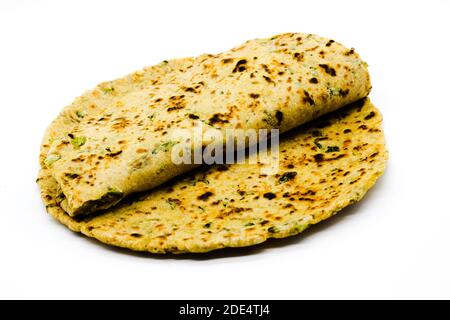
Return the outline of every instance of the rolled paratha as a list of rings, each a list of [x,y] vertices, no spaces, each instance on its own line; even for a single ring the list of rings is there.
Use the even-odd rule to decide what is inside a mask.
[[[120,79],[103,83],[79,97],[59,115],[46,132],[41,153],[41,164],[47,174],[54,178],[58,191],[57,204],[70,215],[86,214],[111,207],[129,194],[151,189],[178,175],[194,168],[194,164],[176,165],[171,160],[171,150],[177,142],[170,139],[176,129],[192,129],[194,121],[203,121],[205,128],[230,129],[269,129],[276,128],[283,132],[367,96],[371,88],[367,67],[355,51],[332,40],[309,34],[289,33],[268,38],[248,41],[242,45],[220,54],[164,61],[157,65],[149,67]],[[204,148],[203,144],[193,148]]]
[[[71,229],[108,244],[140,251],[159,253],[205,252],[220,248],[249,246],[263,242],[269,238],[281,238],[298,234],[306,228],[332,216],[345,207],[361,199],[384,171],[387,155],[381,124],[382,119],[379,111],[366,99],[361,100],[285,134],[279,146],[280,156],[280,172],[275,175],[262,175],[260,163],[249,161],[243,164],[207,166],[202,168],[153,190],[131,196],[118,205],[101,213],[85,216],[71,217],[58,205],[59,187],[48,168],[42,167],[38,180],[43,200],[49,213]]]

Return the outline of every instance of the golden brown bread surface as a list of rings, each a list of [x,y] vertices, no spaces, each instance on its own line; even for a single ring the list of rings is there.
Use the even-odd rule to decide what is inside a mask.
[[[287,133],[280,142],[280,172],[275,175],[261,175],[261,165],[255,164],[217,165],[200,169],[153,190],[131,196],[118,205],[100,214],[83,217],[71,217],[57,204],[58,186],[48,169],[42,168],[38,181],[43,200],[49,213],[71,229],[108,244],[140,251],[159,253],[204,252],[220,248],[248,246],[263,242],[269,238],[281,238],[297,234],[309,226],[328,218],[347,206],[361,199],[384,171],[387,155],[381,124],[382,116],[367,98]]]
[[[170,150],[177,142],[170,139],[173,130],[192,127],[195,119],[202,121],[206,128],[279,128],[286,131],[368,95],[370,88],[369,75],[365,64],[354,50],[328,39],[309,34],[289,33],[265,39],[251,40],[236,48],[216,55],[202,55],[198,57],[170,60],[134,73],[120,79],[103,83],[79,97],[58,116],[47,130],[41,149],[41,165],[46,173],[54,178],[58,191],[57,203],[72,216],[83,213],[88,213],[112,206],[131,193],[151,189],[186,171],[193,169],[194,165],[175,165],[170,158]]]

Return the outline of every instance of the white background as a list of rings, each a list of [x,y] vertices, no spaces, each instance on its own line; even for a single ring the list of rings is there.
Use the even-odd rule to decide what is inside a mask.
[[[0,0],[0,169],[0,298],[224,298],[288,298],[450,298],[450,177],[449,173],[450,77],[450,1],[260,1],[72,1],[10,1]],[[390,156],[387,171],[363,201],[330,220],[296,237],[242,250],[229,250],[203,255],[177,256],[156,256],[132,253],[107,247],[69,231],[45,213],[35,181],[38,170],[38,151],[41,138],[46,127],[62,108],[78,95],[102,81],[113,79],[145,66],[170,58],[220,52],[251,38],[270,36],[282,32],[301,32],[316,33],[336,40],[356,49],[369,64],[373,83],[372,100],[382,111]]]

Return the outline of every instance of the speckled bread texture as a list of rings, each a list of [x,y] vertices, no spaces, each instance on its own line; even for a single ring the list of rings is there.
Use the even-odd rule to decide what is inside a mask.
[[[233,128],[247,129],[278,128],[283,132],[298,126],[312,119],[367,96],[371,87],[366,65],[355,52],[332,40],[309,34],[290,33],[263,39],[251,40],[231,50],[219,54],[172,60],[149,67],[120,79],[103,83],[79,97],[58,116],[46,133],[42,149],[41,164],[56,181],[59,192],[58,203],[69,215],[85,214],[110,207],[129,194],[153,188],[184,172],[193,169],[195,165],[175,165],[171,160],[170,152],[176,142],[170,139],[175,129],[193,128],[195,120],[202,121],[205,130],[211,127],[220,129]]]
[[[361,199],[384,171],[387,155],[381,124],[381,115],[368,99],[364,99],[285,134],[280,144],[280,172],[274,175],[263,175],[259,164],[216,165],[200,169],[153,190],[131,196],[118,205],[102,213],[79,217],[70,217],[55,201],[58,194],[58,186],[48,169],[42,168],[38,181],[43,199],[49,213],[71,229],[110,245],[155,253],[205,252],[219,248],[248,246],[263,242],[270,238],[281,238],[298,234],[308,227],[332,216],[345,207]]]

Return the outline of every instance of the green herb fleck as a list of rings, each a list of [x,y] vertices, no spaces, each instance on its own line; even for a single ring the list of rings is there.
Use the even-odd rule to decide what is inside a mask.
[[[72,136],[71,141],[71,143],[76,149],[79,148],[85,144],[87,139],[83,136],[80,136],[76,137]]]
[[[320,139],[321,138],[317,138],[314,140],[314,144],[320,149],[322,149],[323,146],[319,143]]]
[[[59,154],[51,154],[47,156],[44,162],[46,166],[51,166],[52,164],[62,158],[61,157]]]
[[[281,184],[284,183],[295,178],[297,174],[297,172],[293,171],[289,172],[286,172],[280,177],[278,181],[280,185]]]
[[[227,207],[229,203],[229,198],[224,198],[223,200],[222,198],[222,203],[223,207]]]
[[[102,90],[105,94],[112,93],[116,90],[115,89],[114,87],[110,87],[106,88],[103,88]]]
[[[313,66],[309,66],[310,71],[313,76],[318,76],[318,72],[316,67]]]
[[[191,180],[189,180],[189,184],[193,186],[194,186],[199,182],[203,182],[205,184],[209,185],[210,183],[210,181],[204,176],[202,177],[201,177]]]
[[[124,193],[115,187],[108,187],[107,194],[108,195],[112,196],[113,195],[118,196],[122,196],[123,194]]]
[[[156,154],[160,151],[166,152],[170,150],[170,148],[176,144],[178,143],[174,141],[168,141],[161,144],[154,149],[152,150],[152,154]]]
[[[268,228],[267,231],[271,233],[278,233],[279,231],[279,229],[274,226],[272,226]]]
[[[84,111],[82,111],[78,110],[77,112],[76,110],[76,116],[80,118],[84,118],[86,114]]]
[[[180,200],[176,199],[169,198],[169,199],[166,200],[166,201],[171,209],[173,210],[181,203]]]
[[[163,152],[167,152],[170,148],[176,144],[176,142],[172,141],[167,141],[169,142],[165,142],[161,144],[161,149]]]
[[[255,224],[253,222],[249,222],[245,224],[244,227],[247,227],[252,226]]]
[[[328,146],[326,152],[326,153],[337,152],[341,149],[337,146]]]
[[[154,112],[153,114],[149,115],[148,118],[150,121],[152,123],[156,115]]]
[[[329,86],[328,91],[329,95],[332,96],[339,96],[341,92],[341,89],[340,88],[330,87]]]
[[[309,225],[307,224],[300,224],[302,225],[297,225],[293,228],[295,228],[295,232],[299,233],[303,231],[309,227]]]

